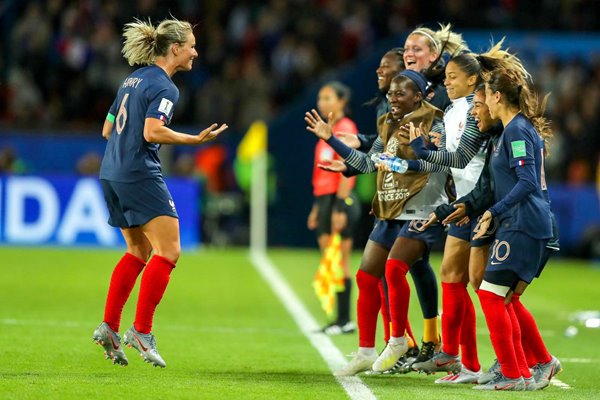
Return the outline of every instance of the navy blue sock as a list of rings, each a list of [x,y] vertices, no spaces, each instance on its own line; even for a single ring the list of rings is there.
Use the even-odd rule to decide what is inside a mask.
[[[349,278],[345,278],[344,281],[345,290],[337,293],[338,311],[338,315],[337,322],[342,325],[350,321],[351,290],[352,286],[352,280]]]
[[[429,262],[429,252],[427,251],[423,258],[413,264],[409,271],[413,279],[424,319],[428,319],[436,317],[438,314],[438,289],[436,276]]]

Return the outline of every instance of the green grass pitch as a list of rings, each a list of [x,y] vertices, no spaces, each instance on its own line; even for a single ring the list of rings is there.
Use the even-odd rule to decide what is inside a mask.
[[[108,398],[143,399],[157,398],[170,399],[339,399],[348,398],[317,352],[299,330],[282,305],[253,268],[244,249],[185,251],[172,277],[170,285],[157,313],[154,329],[160,351],[169,366],[162,370],[143,363],[133,350],[125,349],[131,364],[123,369],[103,359],[101,347],[92,344],[91,333],[101,320],[110,273],[122,252],[90,249],[0,248],[0,399],[85,399]],[[535,315],[550,350],[561,359],[565,371],[558,378],[573,388],[567,390],[552,386],[541,392],[482,393],[471,390],[469,386],[442,387],[432,384],[435,377],[416,374],[385,377],[363,377],[363,381],[379,399],[427,398],[438,399],[600,399],[600,329],[587,329],[578,324],[579,334],[572,338],[565,337],[564,331],[570,324],[569,315],[578,310],[600,309],[600,270],[585,263],[556,259],[550,262],[541,279],[533,284],[522,299]],[[274,249],[268,254],[311,313],[320,321],[326,322],[310,285],[319,260],[318,251]],[[493,355],[480,309],[477,303],[480,359],[485,367],[492,363]],[[357,335],[332,338],[345,355],[357,349]],[[421,315],[414,295],[410,306],[411,320],[417,337],[422,333]],[[121,333],[132,323],[136,303],[131,299],[125,307]],[[358,267],[360,254],[356,252],[352,265]],[[431,259],[435,268],[439,269],[439,256]],[[377,345],[380,350],[383,345],[379,328]]]

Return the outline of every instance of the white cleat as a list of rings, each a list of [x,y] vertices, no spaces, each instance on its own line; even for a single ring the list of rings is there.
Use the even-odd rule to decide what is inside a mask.
[[[392,369],[400,358],[405,355],[408,350],[408,343],[404,337],[399,340],[396,344],[394,341],[395,338],[391,338],[384,350],[373,364],[372,369],[376,372],[383,372]]]
[[[345,366],[341,369],[334,373],[335,376],[353,376],[361,372],[367,371],[371,370],[373,364],[377,358],[377,353],[375,352],[371,355],[365,355],[359,351],[351,354],[353,357],[351,361]]]

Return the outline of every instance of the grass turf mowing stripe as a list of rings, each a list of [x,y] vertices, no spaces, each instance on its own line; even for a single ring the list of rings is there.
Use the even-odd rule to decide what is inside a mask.
[[[259,251],[251,251],[251,260],[253,265],[268,285],[269,285],[293,318],[302,332],[326,362],[332,371],[336,370],[345,365],[346,361],[344,357],[340,351],[327,336],[320,332],[319,327],[316,321],[296,295],[280,273],[263,252]],[[351,399],[375,399],[375,397],[368,387],[364,384],[359,377],[335,377],[342,386]]]

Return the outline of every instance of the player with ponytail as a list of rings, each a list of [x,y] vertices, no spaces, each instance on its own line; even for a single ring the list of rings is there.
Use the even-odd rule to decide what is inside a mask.
[[[170,122],[180,94],[171,78],[177,71],[190,71],[197,54],[192,24],[172,18],[163,21],[156,27],[149,21],[136,20],[125,25],[123,53],[129,64],[142,66],[124,80],[104,122],[101,135],[108,141],[100,171],[100,180],[109,213],[109,225],[120,228],[127,246],[126,252],[113,270],[105,306],[103,321],[93,333],[93,340],[104,347],[106,357],[115,364],[128,365],[128,360],[122,348],[119,332],[122,310],[134,286],[138,276],[142,275],[134,324],[124,335],[124,343],[134,347],[146,361],[156,366],[165,368],[166,364],[158,352],[152,328],[155,311],[163,296],[180,254],[179,224],[175,204],[163,179],[158,151],[162,144],[182,144],[197,145],[211,140],[227,128],[225,124],[218,128],[216,123],[196,135],[177,132],[167,127]]]

